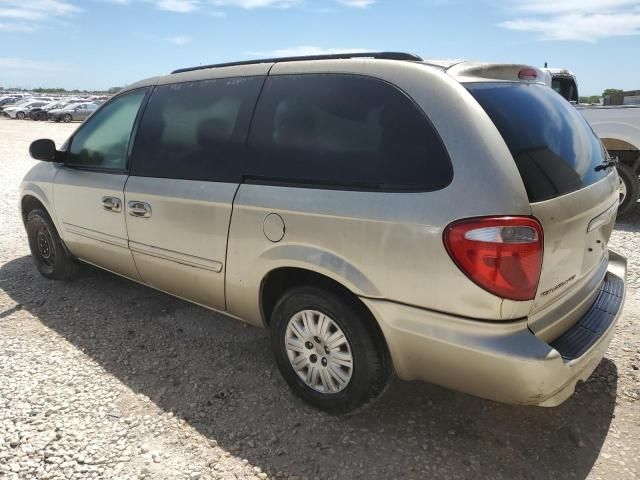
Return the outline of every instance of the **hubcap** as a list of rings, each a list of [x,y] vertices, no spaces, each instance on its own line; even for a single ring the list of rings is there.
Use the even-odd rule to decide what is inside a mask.
[[[320,312],[313,310],[303,310],[292,316],[287,325],[285,342],[288,358],[297,375],[311,388],[322,393],[337,393],[343,390],[349,384],[353,371],[353,358],[350,346],[345,335],[338,325],[329,317]]]
[[[622,179],[623,178],[619,178],[619,202],[621,205],[624,201],[627,195],[627,189],[626,185]]]
[[[53,265],[54,261],[54,250],[52,246],[52,240],[49,231],[46,229],[42,228],[38,230],[36,237],[36,244],[39,256],[44,263],[49,266]]]

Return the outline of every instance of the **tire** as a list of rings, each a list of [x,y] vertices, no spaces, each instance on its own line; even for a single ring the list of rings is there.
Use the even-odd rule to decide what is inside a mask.
[[[20,120],[24,120],[25,118],[25,113],[23,112],[17,112],[16,117],[16,119]]]
[[[390,384],[393,377],[392,362],[383,339],[376,329],[373,319],[353,302],[329,291],[315,287],[299,287],[287,291],[276,304],[271,319],[271,346],[279,370],[293,392],[309,404],[330,414],[349,414],[362,409],[380,397]],[[324,316],[324,322],[329,326],[323,335],[313,327],[304,332],[297,330],[300,335],[296,338],[292,328],[293,322],[304,322],[301,315],[305,310],[309,315],[306,324],[319,325],[320,314]],[[323,341],[338,333],[338,328],[347,340],[338,348],[335,339],[328,344],[332,349],[328,349]],[[301,376],[309,378],[311,367],[324,372],[315,378],[317,385],[312,387]],[[351,357],[351,368],[335,363],[337,354],[343,362],[345,358]],[[294,344],[297,351],[287,349],[287,338]],[[292,365],[299,361],[297,371]],[[300,368],[301,363],[309,366]],[[337,369],[341,374],[332,373]]]
[[[73,119],[71,115],[69,114],[65,114],[62,118],[62,119],[64,122],[65,123],[70,123],[72,120]]]
[[[618,209],[618,216],[621,217],[630,214],[635,210],[640,194],[640,180],[638,176],[631,168],[624,164],[618,163],[617,169],[621,184],[620,203]]]
[[[36,266],[40,273],[46,278],[59,280],[71,278],[76,273],[77,267],[75,260],[68,255],[62,244],[62,242],[48,214],[42,209],[37,208],[30,211],[27,217],[26,226],[30,249]]]

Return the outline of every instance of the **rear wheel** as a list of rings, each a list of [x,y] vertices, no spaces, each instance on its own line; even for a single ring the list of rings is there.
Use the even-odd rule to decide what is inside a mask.
[[[619,163],[617,167],[620,183],[620,201],[618,209],[618,216],[623,216],[633,212],[640,196],[640,181],[638,176],[631,168],[624,164]]]
[[[36,266],[39,271],[44,277],[52,279],[64,279],[72,277],[76,271],[76,265],[75,260],[68,255],[63,246],[60,238],[48,214],[42,209],[36,208],[29,212],[26,223],[26,228],[31,252]]]
[[[275,306],[271,321],[271,343],[278,368],[292,390],[305,401],[318,408],[330,413],[339,414],[351,413],[361,409],[379,397],[389,385],[393,375],[391,360],[384,343],[372,327],[372,320],[351,302],[331,292],[314,287],[298,287],[286,292]]]

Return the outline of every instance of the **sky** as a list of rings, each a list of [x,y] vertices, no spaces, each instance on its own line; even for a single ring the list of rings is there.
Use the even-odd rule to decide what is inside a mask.
[[[61,87],[69,89],[104,89],[127,84],[181,67],[265,57],[351,51],[407,51],[431,59],[461,59],[515,63],[570,68],[577,76],[581,96],[600,94],[605,88],[640,89],[640,0],[0,0],[0,87]]]

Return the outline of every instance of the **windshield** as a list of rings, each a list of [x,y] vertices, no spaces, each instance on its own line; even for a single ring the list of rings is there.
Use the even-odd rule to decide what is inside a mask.
[[[603,146],[586,121],[576,109],[553,90],[545,86],[520,83],[477,83],[465,85],[493,121],[511,152],[518,168],[531,202],[543,201],[576,191],[597,182],[608,174],[609,170],[599,167],[606,160]]]

